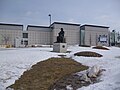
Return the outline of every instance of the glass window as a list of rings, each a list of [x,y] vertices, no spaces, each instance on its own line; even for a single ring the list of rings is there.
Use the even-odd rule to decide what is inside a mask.
[[[24,45],[28,45],[28,41],[26,39],[24,42]]]
[[[23,38],[28,38],[28,33],[23,33]]]
[[[23,44],[23,40],[21,40],[21,44]]]
[[[81,33],[80,38],[81,45],[84,45],[85,34],[85,30],[81,30],[81,31],[80,35]]]

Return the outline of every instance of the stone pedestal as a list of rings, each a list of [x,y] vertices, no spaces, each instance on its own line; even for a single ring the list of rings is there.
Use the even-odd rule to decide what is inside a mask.
[[[67,43],[54,43],[53,47],[53,51],[56,52],[64,53],[67,52]]]

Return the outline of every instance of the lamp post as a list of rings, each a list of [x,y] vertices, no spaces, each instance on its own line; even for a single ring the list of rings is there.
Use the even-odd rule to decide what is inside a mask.
[[[51,24],[51,14],[47,15],[50,17],[50,26]]]
[[[50,33],[50,47],[52,47],[51,45],[52,41],[51,43],[52,39],[51,41],[52,34],[51,36],[52,32],[52,30]],[[47,15],[50,17],[49,19],[50,21],[50,26],[49,24],[50,29],[51,29],[51,25],[50,27],[51,24],[51,14]]]

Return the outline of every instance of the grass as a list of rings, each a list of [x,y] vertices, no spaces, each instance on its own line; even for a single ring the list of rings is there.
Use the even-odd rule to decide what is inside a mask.
[[[101,46],[97,46],[93,47],[93,49],[97,49],[106,50],[110,50],[108,48]]]
[[[73,73],[84,70],[88,69],[88,67],[81,64],[69,58],[50,58],[50,59],[40,62],[35,65],[33,65],[31,69],[27,71],[25,71],[23,75],[18,79],[20,80],[16,80],[14,84],[8,87],[15,89],[13,90],[49,90],[50,86],[54,84],[57,81],[63,77],[64,77]]]
[[[102,55],[95,52],[87,51],[82,51],[84,52],[79,52],[74,54],[75,56],[79,56],[92,57],[102,57]]]

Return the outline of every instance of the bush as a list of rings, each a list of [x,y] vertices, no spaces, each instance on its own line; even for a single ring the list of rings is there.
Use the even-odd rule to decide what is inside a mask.
[[[108,48],[101,46],[97,46],[93,47],[93,49],[97,49],[106,50],[110,50]]]
[[[82,51],[84,52],[79,52],[74,54],[75,56],[79,56],[92,57],[102,57],[102,55],[95,52],[87,51]]]
[[[92,47],[89,45],[80,45],[78,46],[85,47]]]

